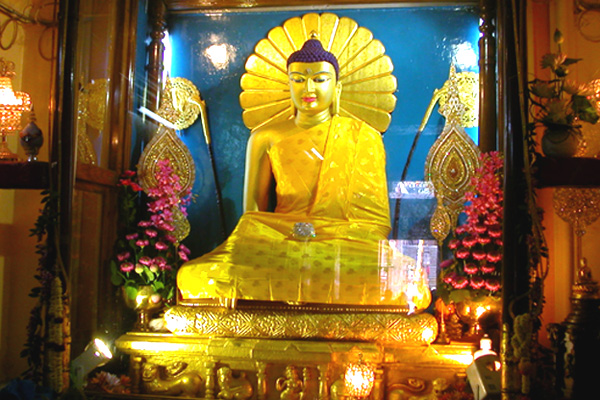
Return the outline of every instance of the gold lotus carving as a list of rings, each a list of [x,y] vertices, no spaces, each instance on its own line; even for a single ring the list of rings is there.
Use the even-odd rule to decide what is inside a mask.
[[[340,81],[343,87],[339,105],[340,115],[355,118],[364,121],[380,132],[387,130],[391,121],[391,112],[395,109],[396,99],[394,93],[397,87],[396,78],[392,75],[393,64],[390,58],[385,55],[385,48],[381,42],[374,39],[372,34],[368,29],[361,27],[352,19],[329,13],[318,14],[312,13],[299,17],[291,18],[268,32],[267,38],[260,40],[246,63],[246,72],[241,79],[242,92],[240,96],[240,103],[243,109],[243,122],[252,131],[268,123],[281,121],[293,117],[288,84],[286,61],[291,53],[301,48],[312,32],[316,32],[324,48],[336,56],[340,66]]]

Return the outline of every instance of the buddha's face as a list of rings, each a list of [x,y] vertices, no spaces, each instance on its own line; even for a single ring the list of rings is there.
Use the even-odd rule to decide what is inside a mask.
[[[310,115],[315,115],[329,109],[334,99],[336,92],[336,74],[335,69],[332,64],[323,61],[310,63],[298,62],[291,63],[288,68],[289,83],[292,101],[298,112]]]

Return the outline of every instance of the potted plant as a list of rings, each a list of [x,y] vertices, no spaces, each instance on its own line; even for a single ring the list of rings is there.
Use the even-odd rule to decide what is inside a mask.
[[[162,307],[165,302],[170,302],[175,296],[177,270],[182,263],[188,260],[189,251],[185,245],[181,244],[175,234],[176,228],[176,215],[179,211],[186,216],[186,207],[190,199],[189,194],[180,199],[181,184],[168,159],[158,161],[156,187],[148,189],[147,218],[137,219],[138,201],[141,197],[142,188],[136,181],[136,174],[132,171],[126,171],[118,183],[121,188],[120,201],[120,219],[123,224],[122,232],[116,243],[115,255],[110,263],[112,284],[123,287],[124,297],[127,304],[138,312],[138,329],[146,330],[150,313]]]
[[[557,52],[544,55],[541,61],[541,67],[550,69],[551,79],[547,80],[535,79],[529,82],[529,105],[530,115],[529,132],[533,135],[540,129],[542,133],[541,145],[545,155],[551,157],[570,157],[576,155],[582,147],[582,122],[595,124],[599,118],[597,104],[593,93],[586,85],[582,85],[568,79],[569,67],[581,60],[567,57],[561,50],[561,46],[564,40],[562,33],[556,29],[554,36],[554,40],[558,48]]]

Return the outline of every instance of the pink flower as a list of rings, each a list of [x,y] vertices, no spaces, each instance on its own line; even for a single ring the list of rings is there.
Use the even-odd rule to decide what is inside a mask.
[[[470,275],[478,272],[478,268],[476,264],[472,263],[466,263],[463,267],[464,272]]]
[[[139,263],[143,265],[147,266],[151,265],[152,261],[152,259],[151,258],[147,256],[144,256],[139,259]]]
[[[179,246],[179,250],[183,252],[188,255],[190,254],[190,251],[185,245],[181,244]]]
[[[155,248],[160,251],[166,250],[168,249],[168,245],[161,241],[159,241],[155,244]]]
[[[149,221],[140,221],[139,223],[138,221],[138,226],[141,227],[146,228],[151,226],[151,222]]]
[[[127,260],[130,256],[130,252],[126,251],[126,252],[121,253],[117,255],[117,260],[121,262]]]
[[[137,239],[139,235],[137,234],[139,233],[132,233],[134,234],[129,234],[124,237],[128,240],[133,240]]]
[[[167,263],[165,259],[162,257],[157,257],[153,259],[153,263],[154,263],[160,267],[162,268]]]
[[[186,261],[190,260],[188,259],[188,255],[184,252],[183,251],[179,251],[178,254],[181,260]]]
[[[159,233],[155,230],[151,229],[146,229],[145,232],[148,237],[153,238],[157,236],[158,234]]]
[[[120,265],[120,270],[123,272],[131,272],[134,268],[134,267],[133,263],[129,262],[125,262]]]
[[[149,245],[149,240],[145,239],[138,239],[135,244],[139,247],[143,247]]]
[[[450,266],[454,263],[454,259],[447,259],[441,262],[439,267],[442,269],[444,269]]]
[[[177,240],[174,235],[168,234],[167,233],[164,237],[165,240],[171,243],[175,243]]]

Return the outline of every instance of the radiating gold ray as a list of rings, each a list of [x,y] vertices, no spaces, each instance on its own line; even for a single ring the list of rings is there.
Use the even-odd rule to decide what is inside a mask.
[[[391,118],[388,114],[394,109],[396,102],[394,94],[397,86],[396,78],[392,76],[393,66],[390,58],[384,55],[385,49],[381,42],[374,40],[371,32],[348,17],[338,18],[335,14],[329,13],[320,14],[310,13],[300,17],[294,17],[269,31],[266,39],[262,39],[255,47],[255,53],[250,56],[246,63],[246,73],[242,76],[241,85],[243,92],[240,96],[240,104],[244,110],[243,119],[246,126],[253,131],[258,127],[267,123],[287,119],[292,116],[290,107],[286,60],[290,54],[300,48],[313,31],[317,32],[318,36],[324,47],[332,52],[344,67],[340,72],[340,79],[343,88],[339,106],[344,109],[343,114],[366,122],[382,133],[389,125]]]
[[[340,71],[347,69],[347,64],[353,60],[371,43],[373,39],[373,35],[370,31],[363,27],[359,27],[348,45],[344,50],[338,57],[338,62],[340,67]]]
[[[385,49],[381,42],[377,40],[373,40],[367,44],[367,45],[360,53],[361,58],[355,57],[347,63],[342,67],[340,67],[340,75],[342,78],[347,76],[351,74],[356,70],[362,68],[370,62],[372,62],[383,55],[385,53]]]
[[[369,124],[377,130],[381,132],[385,130],[389,125],[391,121],[391,116],[386,112],[369,106],[345,102],[340,105],[340,109],[344,109],[352,115],[360,116],[361,115],[369,115]]]
[[[274,47],[273,43],[266,39],[262,39],[255,47],[255,53],[260,55],[265,58],[271,61],[275,66],[281,66],[286,64],[286,60],[284,57],[276,47]]]
[[[302,25],[302,19],[298,17],[293,18],[288,20],[283,24],[283,28],[289,41],[290,41],[295,51],[301,48],[306,39],[305,38]]]
[[[259,125],[265,120],[271,118],[268,116],[274,116],[287,109],[288,109],[291,117],[291,105],[288,101],[287,104],[269,104],[268,106],[264,106],[260,108],[256,108],[249,110],[243,111],[243,119],[246,126],[253,126],[255,127]]]
[[[304,36],[304,41],[310,37],[311,32],[321,32],[320,22],[320,18],[318,14],[310,13],[312,14],[307,14],[302,17]]]
[[[251,73],[247,73],[242,76],[241,83],[241,88],[244,90],[254,90],[257,88],[261,88],[258,90],[285,90],[289,91],[289,88],[287,78],[285,82],[281,81],[278,81],[265,77],[254,75]]]
[[[257,110],[252,112],[255,113],[244,111],[243,115],[243,119],[247,127],[249,124],[245,122],[247,120],[251,121],[254,126],[253,131],[267,124],[281,122],[286,120],[292,118],[292,110],[291,105],[286,108],[274,113],[269,113],[266,118],[264,112],[261,113]]]
[[[240,104],[243,109],[251,109],[258,106],[269,103],[277,103],[281,101],[289,102],[290,95],[288,90],[287,92],[281,91],[277,92],[271,91],[265,91],[257,92],[251,91],[247,91],[240,94]]]
[[[346,17],[342,17],[339,21],[339,23],[335,32],[335,35],[332,46],[330,51],[337,56],[343,52],[348,43],[350,39],[355,33],[358,28],[358,24],[353,20]]]
[[[382,56],[374,60],[370,60],[359,68],[354,70],[342,79],[341,78],[343,85],[347,80],[352,81],[360,81],[371,78],[373,75],[373,71],[377,71],[381,73],[391,73],[393,70],[393,64],[390,58],[386,56]]]
[[[267,37],[276,49],[283,55],[285,59],[295,50],[292,46],[292,44],[289,39],[282,27],[276,27],[269,32]]]
[[[252,55],[246,62],[246,68],[255,71],[260,71],[261,75],[276,80],[287,81],[287,74],[280,69],[275,67],[270,63],[261,58],[256,55]]]
[[[385,93],[384,94],[378,93],[350,93],[346,95],[342,94],[341,100],[341,104],[361,104],[372,107],[387,113],[392,112],[395,108],[397,99],[393,94]]]
[[[338,23],[339,19],[336,14],[329,13],[325,13],[320,15],[321,22],[320,39],[323,45],[326,50],[331,51],[332,43],[334,37],[334,33],[337,28]]]
[[[369,92],[373,92],[390,93],[389,87],[397,87],[397,82],[395,76],[391,75],[386,75],[382,76],[377,76],[367,79],[360,81],[344,81],[343,83],[344,87],[343,91],[347,94],[352,93]]]

